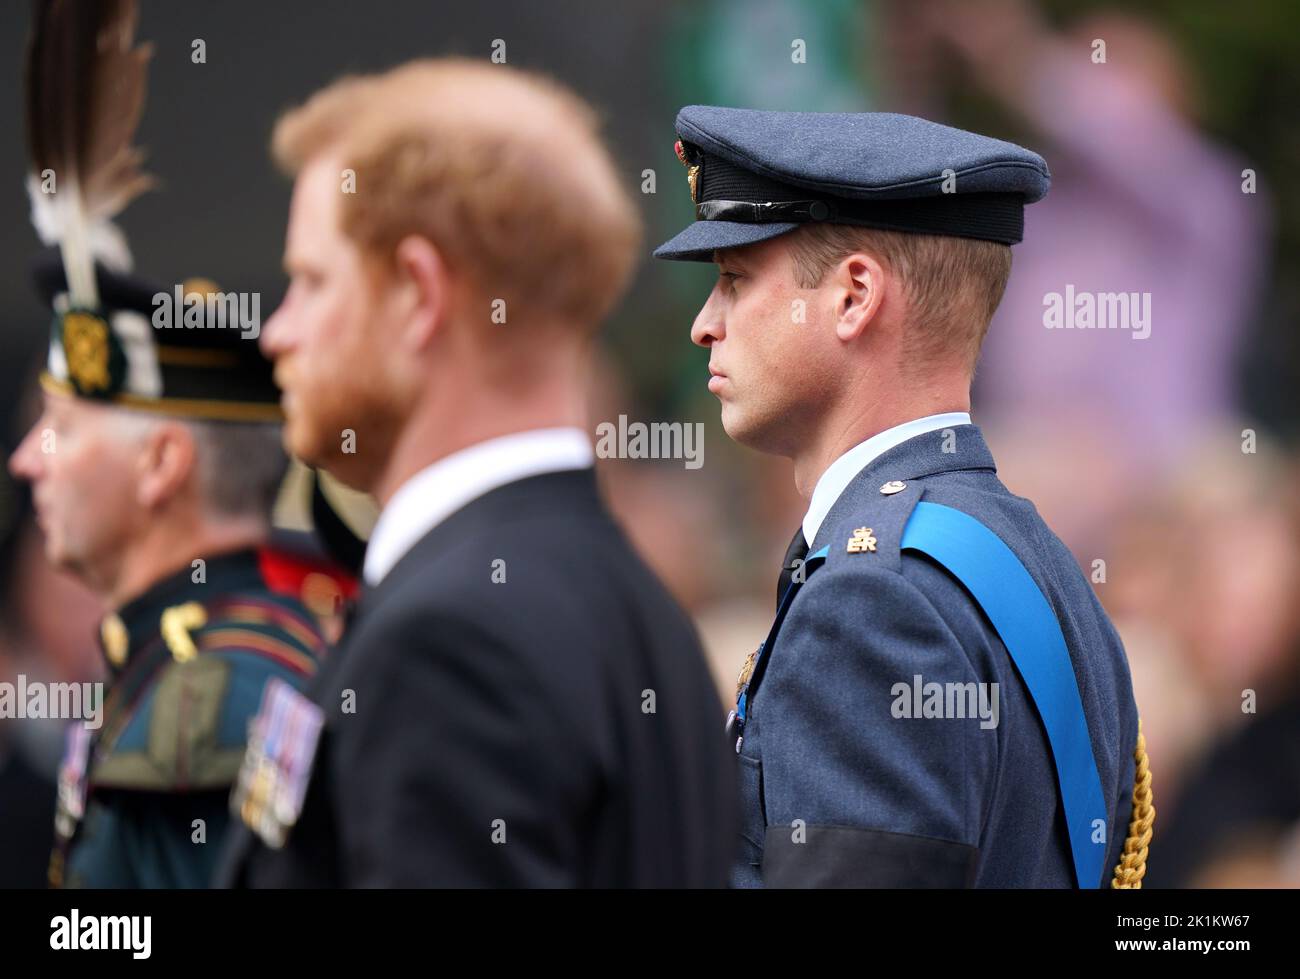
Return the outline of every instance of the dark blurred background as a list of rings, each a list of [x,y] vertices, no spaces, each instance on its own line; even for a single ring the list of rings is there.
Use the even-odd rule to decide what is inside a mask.
[[[778,109],[909,112],[1026,144],[1046,156],[1055,178],[1048,200],[1029,209],[1008,293],[993,325],[977,382],[975,408],[1009,488],[1031,498],[1078,557],[1126,641],[1154,770],[1157,816],[1150,885],[1300,885],[1300,549],[1296,438],[1300,433],[1300,190],[1291,176],[1300,160],[1300,8],[1283,0],[1238,4],[1169,2],[758,0],[437,3],[397,0],[182,4],[143,0],[139,36],[155,45],[140,142],[161,185],[132,204],[121,219],[138,268],[166,282],[202,274],[226,288],[261,293],[266,316],[284,291],[279,259],[290,186],[269,165],[266,145],[276,116],[343,72],[378,70],[414,57],[453,53],[486,58],[501,38],[509,64],[547,71],[596,103],[629,186],[641,191],[644,170],[654,170],[655,193],[642,193],[647,259],[607,331],[592,394],[592,423],[628,418],[705,424],[704,466],[688,471],[680,461],[602,461],[602,479],[629,534],[697,620],[713,660],[721,699],[731,696],[740,662],[765,633],[780,552],[803,513],[787,464],[734,446],[720,429],[716,403],[705,389],[707,353],[690,345],[687,331],[714,278],[711,266],[650,262],[649,249],[692,218],[685,178],[672,152],[674,112],[690,101]],[[21,76],[28,7],[14,1],[0,8],[0,131],[10,135],[0,159],[0,442],[8,455],[29,422],[48,318],[27,283],[37,240],[28,222]],[[86,680],[97,673],[94,599],[45,566],[20,490],[0,477],[0,675]],[[59,750],[57,725],[0,723],[0,882],[22,882],[43,865],[48,785]],[[1151,294],[1152,335],[1138,342],[1125,331],[1045,331],[1044,295],[1074,287]],[[206,64],[191,61],[194,40],[206,43]]]

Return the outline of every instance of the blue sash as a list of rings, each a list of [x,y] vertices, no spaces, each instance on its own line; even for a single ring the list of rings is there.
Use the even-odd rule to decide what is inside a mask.
[[[955,576],[978,602],[996,630],[1027,687],[1048,735],[1067,821],[1077,883],[1079,887],[1099,888],[1107,849],[1106,842],[1093,842],[1095,820],[1106,826],[1106,811],[1091,741],[1072,664],[1058,620],[1039,587],[1008,546],[978,520],[958,510],[932,503],[918,502],[905,528],[900,547],[925,553]]]

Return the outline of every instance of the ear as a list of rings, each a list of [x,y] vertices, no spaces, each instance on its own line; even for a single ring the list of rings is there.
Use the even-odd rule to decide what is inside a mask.
[[[829,274],[833,276],[837,300],[836,332],[839,339],[845,342],[852,341],[863,335],[874,320],[882,304],[886,285],[886,270],[874,256],[866,253],[854,253],[844,258]]]
[[[448,269],[439,251],[430,241],[420,235],[408,235],[399,242],[394,252],[395,278],[398,289],[400,307],[397,311],[400,318],[399,342],[412,351],[423,349],[429,343],[443,319],[449,292]]]
[[[168,421],[155,426],[144,439],[138,463],[137,498],[140,504],[147,509],[157,509],[176,496],[189,482],[195,473],[197,462],[197,449],[194,435],[183,423]]]

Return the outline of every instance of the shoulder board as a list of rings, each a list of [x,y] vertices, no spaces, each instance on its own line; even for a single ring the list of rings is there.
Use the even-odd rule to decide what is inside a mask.
[[[817,535],[817,545],[828,547],[827,565],[848,562],[865,570],[884,568],[897,572],[901,571],[901,542],[904,529],[916,505],[923,496],[924,488],[921,480],[911,480],[897,490],[898,483],[884,483],[878,492],[874,486],[869,493],[860,494],[849,507],[834,509]]]
[[[110,744],[102,745],[91,765],[91,786],[160,791],[180,791],[223,787],[233,782],[242,759],[249,721],[255,716],[266,679],[275,675],[300,688],[314,672],[325,644],[309,614],[287,600],[252,593],[227,596],[196,608],[178,606],[165,612],[162,629],[172,655],[133,706],[130,718]]]

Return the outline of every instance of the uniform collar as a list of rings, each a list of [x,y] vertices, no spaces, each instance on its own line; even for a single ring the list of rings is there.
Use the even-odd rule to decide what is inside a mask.
[[[891,449],[917,436],[942,429],[971,424],[971,418],[968,412],[950,412],[927,416],[897,425],[875,435],[860,443],[836,459],[821,476],[813,490],[808,510],[803,520],[804,539],[811,545],[827,515],[853,479],[875,460]]]
[[[102,620],[100,628],[100,645],[113,676],[117,675],[151,638],[159,633],[162,614],[167,608],[193,601],[205,603],[220,594],[264,588],[257,549],[247,549],[204,559],[201,579],[192,562],[154,584],[142,594]]]
[[[590,468],[594,463],[594,451],[588,435],[577,427],[561,427],[519,432],[485,441],[447,456],[415,474],[398,489],[380,515],[367,544],[363,573],[366,585],[377,585],[409,550],[432,529],[468,503],[497,488],[528,477],[566,470]]]
[[[833,527],[869,509],[872,503],[907,488],[910,482],[937,475],[960,472],[980,472],[996,474],[995,462],[978,427],[972,424],[932,431],[911,438],[886,451],[867,464],[849,483],[822,522],[818,535],[824,535]],[[826,539],[811,541],[813,548],[830,543]]]

